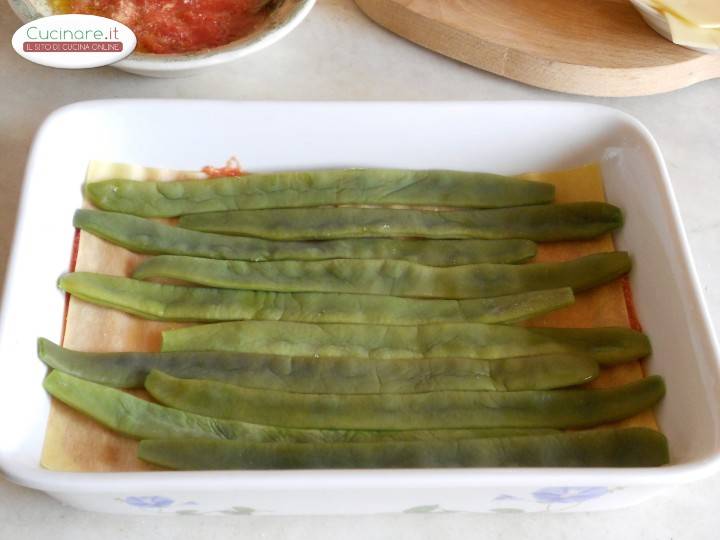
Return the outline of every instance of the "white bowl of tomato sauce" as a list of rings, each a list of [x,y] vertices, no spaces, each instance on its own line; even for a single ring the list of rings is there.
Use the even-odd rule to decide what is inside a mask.
[[[67,13],[81,13],[103,16],[120,22],[132,29],[137,38],[137,47],[131,56],[113,65],[119,69],[140,75],[156,77],[173,77],[191,75],[207,68],[228,62],[250,54],[277,42],[298,26],[315,4],[315,0],[9,0],[10,5],[24,23],[43,16]]]

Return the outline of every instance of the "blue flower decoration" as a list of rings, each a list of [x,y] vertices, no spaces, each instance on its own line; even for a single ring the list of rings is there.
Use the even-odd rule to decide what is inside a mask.
[[[164,508],[173,504],[173,500],[165,497],[157,496],[145,496],[137,497],[131,496],[124,499],[126,503],[132,506],[143,508]]]
[[[537,502],[546,503],[577,503],[602,496],[610,491],[605,487],[549,487],[535,491],[532,495]]]

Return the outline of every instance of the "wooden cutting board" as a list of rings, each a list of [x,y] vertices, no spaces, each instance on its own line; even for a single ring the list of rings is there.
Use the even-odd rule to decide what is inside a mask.
[[[706,80],[720,77],[720,55],[704,55],[673,44],[657,34],[647,25],[627,0],[354,0],[371,19],[395,33],[417,44],[475,67],[524,83],[556,91],[595,96],[631,96],[657,94],[681,88]]]

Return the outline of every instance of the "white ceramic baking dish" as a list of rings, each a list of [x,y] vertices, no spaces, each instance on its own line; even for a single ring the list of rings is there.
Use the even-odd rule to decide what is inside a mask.
[[[579,511],[611,509],[639,503],[671,487],[709,475],[720,468],[720,443],[718,346],[711,329],[666,169],[656,144],[641,123],[616,110],[585,104],[548,102],[424,103],[251,103],[146,100],[84,102],[62,108],[51,115],[39,131],[29,158],[5,289],[0,330],[0,427],[0,468],[14,482],[44,491],[64,502],[88,510],[133,514],[215,513],[309,514],[458,511],[466,512]],[[437,167],[511,173],[565,168],[600,160],[609,200],[625,209],[628,223],[617,236],[618,247],[632,251],[636,263],[631,278],[640,319],[652,339],[655,353],[646,366],[650,372],[665,376],[669,393],[657,411],[660,425],[670,440],[672,465],[655,469],[473,469],[228,472],[64,473],[46,471],[38,466],[50,401],[40,385],[46,369],[35,357],[35,337],[60,338],[64,299],[54,286],[57,276],[68,267],[73,235],[70,216],[81,201],[80,185],[90,158],[183,169],[223,163],[233,154],[250,170],[345,166]]]

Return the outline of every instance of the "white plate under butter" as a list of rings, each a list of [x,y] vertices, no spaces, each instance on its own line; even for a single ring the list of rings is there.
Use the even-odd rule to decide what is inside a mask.
[[[637,10],[648,25],[667,40],[673,42],[673,39],[671,27],[664,13],[649,4],[647,0],[629,0]],[[705,54],[720,54],[720,49],[689,45],[679,45]]]
[[[37,135],[28,163],[0,320],[0,469],[11,481],[43,491],[64,502],[87,510],[148,515],[178,513],[334,514],[439,511],[477,512],[502,511],[591,511],[631,506],[677,485],[703,478],[720,469],[720,382],[717,342],[713,335],[667,173],[656,143],[642,125],[622,112],[589,104],[549,102],[419,103],[244,103],[201,101],[120,101],[81,102],[58,110],[47,119]],[[610,469],[465,469],[227,472],[59,473],[41,469],[39,462],[50,401],[40,385],[46,369],[34,356],[37,336],[60,339],[64,299],[55,286],[56,277],[68,267],[73,238],[72,213],[81,203],[80,188],[88,161],[94,159],[185,169],[223,163],[235,154],[248,170],[359,166],[484,170],[505,174],[566,168],[600,160],[609,201],[625,209],[627,223],[616,239],[619,248],[633,252],[635,266],[630,277],[640,319],[655,349],[647,371],[665,376],[669,392],[656,412],[661,429],[669,437],[672,465],[660,468]]]

